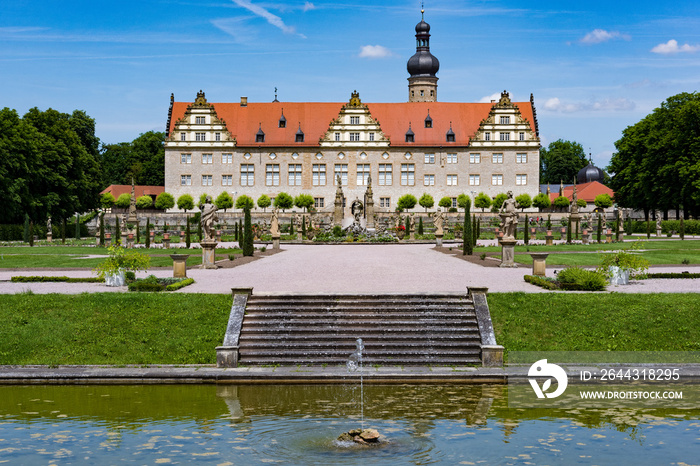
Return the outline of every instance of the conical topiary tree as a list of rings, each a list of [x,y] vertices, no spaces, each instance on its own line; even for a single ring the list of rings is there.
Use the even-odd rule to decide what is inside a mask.
[[[189,217],[187,217],[186,222],[185,238],[186,244],[186,248],[189,249],[191,244],[191,238],[190,221]]]
[[[151,219],[147,218],[146,229],[146,233],[145,231],[146,236],[145,241],[145,246],[146,248],[150,248],[150,220]]]
[[[602,239],[602,216],[599,212],[598,218],[597,231],[597,243],[601,243]]]
[[[471,218],[470,209],[470,204],[466,204],[464,208],[464,215],[463,238],[463,248],[462,255],[472,255],[473,251],[473,238]]]
[[[101,213],[100,216],[100,232],[99,230],[100,246],[104,248],[105,242],[105,234],[104,217],[105,213]]]
[[[527,214],[525,217],[525,221],[524,240],[524,244],[529,244],[530,236],[528,225],[529,225],[529,220]]]

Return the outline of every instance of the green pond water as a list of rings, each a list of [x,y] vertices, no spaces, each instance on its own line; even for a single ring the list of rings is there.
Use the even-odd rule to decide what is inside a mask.
[[[210,464],[214,465],[281,464],[380,464],[700,464],[700,407],[677,404],[671,409],[614,408],[600,409],[508,409],[506,386],[458,385],[370,385],[364,387],[364,419],[361,419],[359,387],[352,385],[247,385],[184,385],[74,386],[0,386],[0,464]],[[335,441],[338,434],[361,425],[377,429],[385,438],[383,445],[371,447]]]

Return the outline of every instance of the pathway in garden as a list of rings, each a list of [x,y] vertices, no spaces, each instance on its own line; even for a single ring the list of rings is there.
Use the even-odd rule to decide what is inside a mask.
[[[530,267],[507,269],[484,267],[435,251],[432,244],[388,245],[283,245],[283,251],[237,267],[214,270],[189,269],[186,273],[197,281],[179,292],[191,293],[229,293],[232,287],[253,287],[256,293],[411,293],[465,292],[467,287],[486,287],[492,292],[504,292],[519,291],[537,293],[546,291],[523,281],[523,276],[532,272]],[[0,271],[0,294],[9,294],[27,291],[37,293],[61,293],[74,294],[84,292],[126,291],[125,287],[115,289],[92,283],[10,283],[10,277],[16,275],[65,275],[73,277],[95,276],[90,270],[50,271]],[[639,280],[628,286],[609,286],[607,291],[638,293],[661,292],[700,292],[700,279],[672,280]],[[700,272],[700,266],[653,267],[654,272],[679,271]],[[171,269],[158,269],[148,272],[161,277],[172,276]],[[553,276],[555,269],[547,269],[547,276]],[[193,250],[192,254],[200,254],[200,250]]]

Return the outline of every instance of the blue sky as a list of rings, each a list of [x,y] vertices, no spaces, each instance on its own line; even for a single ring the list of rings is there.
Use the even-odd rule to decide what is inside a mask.
[[[164,131],[171,91],[178,101],[192,101],[202,88],[211,102],[234,101],[245,95],[252,101],[272,101],[277,86],[280,101],[346,101],[356,88],[364,102],[402,102],[407,100],[406,61],[415,51],[414,26],[420,19],[420,0],[330,2],[325,0],[275,1],[248,0],[150,1],[17,0],[0,4],[0,106],[13,108],[24,114],[30,107],[53,108],[67,113],[80,108],[97,120],[97,136],[105,143],[128,141],[149,130]],[[483,102],[506,89],[515,100],[526,100],[534,93],[543,146],[560,138],[580,142],[598,166],[606,166],[623,129],[639,121],[672,94],[700,91],[700,2],[689,0],[670,2],[634,1],[540,2],[425,0],[425,19],[431,26],[431,50],[440,61],[438,96],[441,101]]]

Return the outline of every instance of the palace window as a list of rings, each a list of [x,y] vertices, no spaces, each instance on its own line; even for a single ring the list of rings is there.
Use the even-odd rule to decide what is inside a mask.
[[[358,116],[350,116],[350,124],[353,125],[359,125],[360,123],[360,117]]]
[[[241,186],[254,186],[254,164],[241,164],[241,168],[240,183]]]
[[[379,173],[378,171],[379,177],[378,184],[382,186],[388,186],[392,185],[393,180],[392,179],[392,164],[379,164]]]
[[[339,174],[341,178],[341,185],[346,186],[348,185],[348,164],[335,164],[334,171],[334,184],[337,184],[337,178]]]
[[[367,185],[368,179],[370,175],[370,164],[357,164],[357,185],[362,186]]]
[[[316,209],[323,208],[324,208],[324,198],[321,198],[318,197],[314,198],[314,206]]]
[[[186,134],[185,132],[181,132],[180,135],[180,140],[182,141],[186,141]]]
[[[383,208],[389,208],[390,206],[390,198],[388,197],[380,197],[380,207]]]
[[[215,133],[215,141],[221,141],[221,133],[217,133],[219,132]]]
[[[401,185],[406,186],[413,186],[415,183],[415,164],[401,164]]]
[[[503,185],[503,175],[501,174],[495,174],[493,175],[492,176],[492,185],[498,186]]]
[[[457,208],[458,206],[458,198],[456,197],[452,197],[451,200],[452,204],[451,205],[452,208]]]
[[[490,132],[486,132],[485,134],[484,132],[484,140],[486,141],[490,141],[491,139],[491,134]]]
[[[371,132],[370,134],[369,132],[369,141],[374,141],[375,139],[375,133]]]
[[[519,140],[521,141],[525,141],[525,132],[520,132],[519,135]]]
[[[202,186],[212,186],[213,184],[213,176],[211,175],[202,175]]]
[[[500,124],[510,124],[510,116],[501,116],[500,119]]]
[[[222,175],[222,186],[232,186],[233,182],[233,176],[231,175]]]
[[[458,184],[458,176],[455,174],[448,174],[447,177],[447,186],[457,186]]]
[[[426,153],[424,156],[424,163],[427,164],[434,164],[435,162],[435,154],[433,153]]]
[[[280,179],[280,168],[279,164],[266,164],[266,186],[279,186]]]
[[[229,164],[233,163],[233,157],[231,153],[223,153],[222,156],[222,163],[225,164]]]
[[[206,141],[206,133],[198,132],[196,133],[195,134],[195,141]]]
[[[516,177],[516,185],[522,186],[523,185],[527,185],[527,175],[525,174],[517,174]]]
[[[191,164],[191,160],[192,158],[191,154],[187,153],[182,153],[181,156],[181,163],[187,164]]]
[[[503,132],[499,133],[499,140],[502,141],[509,141],[510,139],[510,133],[506,132]]]
[[[497,164],[502,164],[503,162],[503,154],[501,153],[496,153],[492,154],[492,163]]]
[[[435,184],[435,175],[433,174],[425,174],[424,177],[424,186],[434,186]]]
[[[527,163],[527,154],[525,153],[520,153],[516,154],[516,163]]]
[[[313,186],[326,186],[326,164],[312,164],[312,182]]]
[[[454,164],[458,163],[457,156],[457,154],[455,153],[448,153],[447,156],[447,163],[450,164]]]
[[[472,174],[474,175],[469,175],[469,185],[472,186],[476,186],[480,185],[480,175],[476,174]]]
[[[191,186],[191,175],[181,175],[181,186]]]
[[[352,142],[356,142],[360,141],[360,133],[356,132],[351,132],[350,135],[350,141]]]
[[[480,154],[478,153],[471,153],[470,156],[470,164],[476,164],[480,163]]]
[[[288,169],[288,186],[302,186],[302,164],[289,164]]]
[[[196,117],[195,118],[195,124],[205,124],[206,122],[206,120],[204,116],[198,116]]]
[[[334,138],[336,142],[341,141],[341,133],[337,132],[336,132],[334,136],[335,136]]]
[[[213,162],[213,155],[211,154],[202,154],[202,164],[212,164]]]

